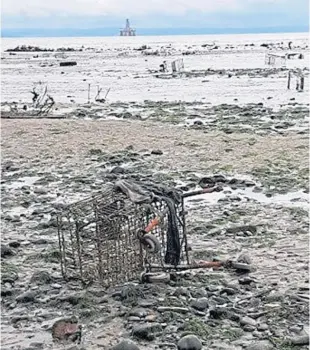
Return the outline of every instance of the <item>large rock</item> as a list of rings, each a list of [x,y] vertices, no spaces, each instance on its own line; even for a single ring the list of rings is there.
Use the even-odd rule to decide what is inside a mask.
[[[132,308],[134,309],[130,310],[129,315],[131,316],[135,316],[141,318],[141,317],[145,317],[149,314],[148,310],[147,310],[143,308]]]
[[[153,155],[163,155],[163,151],[159,149],[154,149],[156,150],[152,150],[151,153]]]
[[[227,183],[227,179],[222,175],[216,175],[212,176],[202,177],[199,181],[199,186],[203,187],[203,188],[207,187],[211,187],[217,184],[222,184]]]
[[[255,319],[254,321],[254,319],[247,316],[243,317],[242,317],[240,321],[240,323],[242,326],[246,326],[249,325],[255,327],[256,327],[257,323]]]
[[[53,280],[53,279],[47,271],[38,271],[33,274],[31,278],[30,283],[34,283],[38,285],[50,284]]]
[[[7,283],[14,284],[15,281],[18,280],[18,276],[17,269],[14,265],[2,263],[1,266],[1,283],[3,284]]]
[[[19,302],[23,303],[34,302],[36,298],[37,293],[34,291],[28,291],[16,297],[16,301]]]
[[[303,334],[305,335],[300,335],[293,337],[292,337],[288,339],[288,343],[294,345],[298,346],[309,345],[309,335],[307,334]]]
[[[20,247],[21,243],[17,241],[13,241],[9,243],[9,247],[13,248],[17,248]]]
[[[177,346],[178,350],[201,350],[202,348],[202,344],[199,338],[195,335],[187,335],[183,337],[178,341]]]
[[[8,246],[3,244],[1,244],[1,258],[8,257],[8,256],[12,256],[14,255],[14,251]]]
[[[274,349],[274,347],[270,341],[266,340],[262,340],[260,341],[254,342],[247,346],[246,349],[247,350],[270,350]]]
[[[157,311],[161,313],[168,312],[174,312],[178,313],[185,314],[189,312],[189,309],[185,307],[166,306],[162,306],[157,308]]]
[[[203,297],[192,301],[191,304],[192,307],[197,310],[202,311],[203,311],[208,308],[208,299],[205,297]]]
[[[173,293],[174,296],[178,297],[183,296],[190,297],[190,293],[188,289],[185,287],[178,287]]]
[[[130,340],[123,340],[118,344],[112,347],[111,350],[139,350],[139,348],[135,343]]]
[[[257,233],[257,226],[253,225],[241,225],[239,226],[235,226],[227,228],[226,231],[227,233],[231,233],[246,232],[248,231],[252,233],[253,234]]]
[[[117,166],[113,168],[112,168],[110,172],[112,174],[123,174],[127,172],[123,167]]]
[[[162,328],[160,324],[158,323],[151,323],[153,324],[148,324],[138,325],[134,326],[132,332],[133,336],[134,336],[140,339],[148,340],[150,341],[155,339],[156,333],[161,332],[162,330]]]

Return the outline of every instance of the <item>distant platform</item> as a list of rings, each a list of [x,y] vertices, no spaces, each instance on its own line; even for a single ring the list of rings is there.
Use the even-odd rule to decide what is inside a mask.
[[[126,19],[126,24],[125,28],[120,30],[120,36],[136,36],[136,30],[130,27],[129,19]]]

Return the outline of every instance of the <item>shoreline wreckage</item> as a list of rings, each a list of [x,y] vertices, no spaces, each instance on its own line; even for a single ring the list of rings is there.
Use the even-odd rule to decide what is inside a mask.
[[[309,343],[309,175],[308,152],[309,118],[307,50],[308,40],[296,33],[297,38],[240,36],[240,41],[195,36],[195,42],[176,38],[119,38],[113,44],[100,38],[54,39],[48,43],[52,49],[39,47],[47,42],[34,38],[2,54],[4,91],[1,105],[2,167],[1,209],[2,221],[1,264],[1,300],[2,314],[1,347],[5,350],[173,350],[203,349],[214,350],[305,350]],[[5,42],[5,50],[18,44],[14,41]],[[74,66],[60,67],[61,62],[77,62]]]
[[[65,280],[78,279],[85,285],[90,283],[99,282],[101,286],[107,288],[136,279],[140,275],[143,282],[161,282],[160,276],[152,273],[154,269],[161,271],[160,275],[165,282],[169,276],[162,273],[170,270],[181,271],[202,268],[233,268],[239,271],[244,271],[248,272],[252,270],[250,262],[224,260],[226,261],[190,261],[187,241],[184,199],[199,195],[222,191],[222,187],[206,187],[202,189],[185,193],[157,184],[119,180],[114,183],[110,183],[97,194],[69,206],[57,216],[58,236],[61,261],[61,271]]]

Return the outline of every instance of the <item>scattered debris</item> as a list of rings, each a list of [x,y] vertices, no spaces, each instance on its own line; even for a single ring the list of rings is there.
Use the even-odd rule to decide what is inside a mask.
[[[286,61],[287,57],[288,56],[279,54],[271,53],[266,53],[265,56],[265,64],[268,65],[274,66],[275,65],[278,63],[282,66],[285,67],[286,65]]]
[[[163,72],[167,72],[167,61],[163,61],[162,65],[161,63],[160,66],[160,70],[158,71]]]
[[[296,59],[294,58],[300,59],[304,59],[304,55],[301,53],[296,52],[294,53],[287,53],[286,55],[287,59]]]
[[[150,183],[137,183],[125,181],[118,181],[114,184],[110,184],[99,194],[70,206],[58,215],[58,231],[61,256],[61,264],[63,276],[67,278],[74,275],[85,283],[98,280],[103,286],[109,286],[139,277],[139,275],[144,269],[151,270],[154,264],[162,266],[166,264],[176,266],[183,262],[189,264],[188,259],[185,226],[185,218],[183,212],[183,199],[179,191]],[[75,235],[70,234],[73,230]],[[69,252],[74,251],[73,255]]]
[[[20,45],[22,46],[18,46],[12,49],[7,49],[6,52],[52,52],[55,50],[51,49],[41,48],[37,46],[32,46]]]
[[[34,110],[33,111],[34,115],[40,116],[41,115],[45,115],[49,114],[54,106],[55,102],[53,98],[53,97],[48,94],[47,95],[48,88],[47,84],[40,93],[36,92],[36,88],[35,86],[32,92],[33,96],[33,106]],[[41,83],[38,85],[42,85]]]
[[[62,67],[63,66],[73,66],[77,65],[77,62],[75,61],[63,61],[65,62],[60,62],[60,66]]]
[[[171,64],[172,71],[173,73],[175,72],[179,72],[183,70],[184,68],[184,64],[183,59],[178,59],[174,61]]]
[[[296,82],[296,89],[298,92],[302,92],[304,89],[304,76],[303,72],[299,69],[295,69],[297,70],[289,70],[288,74],[287,89],[290,89],[291,87],[291,83],[292,77],[294,77]]]
[[[171,276],[166,273],[155,274],[151,271],[173,270],[180,271],[191,269],[228,267],[241,271],[251,271],[252,268],[247,257],[235,262],[230,260],[216,261],[195,261],[190,265],[185,227],[184,204],[184,198],[201,194],[219,191],[218,187],[206,188],[184,194],[174,189],[149,183],[138,183],[119,180],[109,185],[100,193],[89,199],[71,205],[58,215],[58,232],[62,273],[65,278],[78,278],[84,283],[99,281],[101,285],[108,287],[130,280],[138,278],[140,273],[144,271],[140,277],[142,282],[158,283],[169,282]]]
[[[104,97],[105,98],[100,98],[100,94],[102,90],[103,89],[99,87],[99,84],[97,87],[97,95],[95,97],[95,101],[101,103],[105,103],[106,101],[106,99],[111,89],[111,88],[108,89]]]
[[[74,317],[66,318],[62,319],[55,322],[52,327],[52,336],[54,340],[59,341],[67,340],[68,341],[76,342],[80,343],[81,341],[82,333],[82,326],[78,324],[78,322],[77,318],[73,316]]]
[[[140,51],[149,50],[152,48],[146,45],[142,45],[142,46],[136,49],[133,50]]]

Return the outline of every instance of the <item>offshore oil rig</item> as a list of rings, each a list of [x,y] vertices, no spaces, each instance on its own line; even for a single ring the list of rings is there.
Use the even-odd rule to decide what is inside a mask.
[[[125,28],[120,30],[120,36],[136,36],[136,30],[131,28],[130,26],[129,19],[126,19],[126,24]]]

